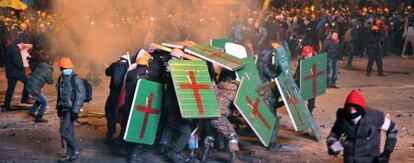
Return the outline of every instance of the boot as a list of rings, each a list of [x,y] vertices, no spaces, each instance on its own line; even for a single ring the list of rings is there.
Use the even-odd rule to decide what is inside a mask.
[[[107,134],[104,140],[104,143],[108,145],[114,144],[113,143],[113,134]]]
[[[180,152],[171,151],[167,153],[167,156],[175,163],[184,163],[186,159],[185,158],[184,154],[181,152]]]
[[[145,157],[143,155],[144,149],[143,151],[143,146],[139,145],[136,145],[130,155],[129,160],[130,163],[133,163],[146,162]]]
[[[36,118],[35,123],[48,123],[48,120],[44,119],[37,119]]]
[[[75,151],[70,157],[70,161],[74,161],[75,160],[80,156],[81,152],[79,151]]]
[[[58,162],[70,162],[70,158],[72,154],[71,150],[68,148],[66,153],[65,156],[59,159]]]
[[[231,163],[235,163],[237,160],[237,156],[235,151],[230,151],[229,154],[230,155],[229,162]]]
[[[196,149],[195,151],[194,149],[190,151],[190,157],[184,161],[187,163],[198,163],[201,161],[197,159]]]
[[[203,161],[208,161],[209,159],[209,157],[210,147],[206,147],[203,153],[201,160],[201,161],[205,162]]]
[[[67,155],[65,156],[64,157],[59,159],[58,162],[70,162],[70,156]]]
[[[209,155],[211,148],[215,147],[214,146],[214,143],[215,139],[211,136],[206,136],[204,139],[204,151],[202,156],[201,161],[208,161],[209,159]]]
[[[160,151],[161,153],[166,154],[167,154],[170,149],[169,148],[169,147],[162,145],[161,144]]]

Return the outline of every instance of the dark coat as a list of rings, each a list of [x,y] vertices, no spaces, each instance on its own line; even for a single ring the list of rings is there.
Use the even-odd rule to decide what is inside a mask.
[[[27,88],[30,94],[31,93],[40,93],[41,91],[41,89],[46,83],[51,84],[53,83],[52,72],[52,67],[48,64],[44,62],[43,62],[39,64],[28,79],[27,84]]]
[[[373,51],[378,50],[381,48],[381,34],[380,32],[376,32],[370,31],[368,35],[367,44],[367,49],[369,49],[369,51]]]
[[[110,77],[111,77],[110,85],[110,89],[113,90],[119,90],[122,88],[123,80],[128,68],[128,62],[125,60],[120,60],[115,62],[114,62],[105,70],[105,74]]]
[[[341,42],[337,43],[336,44],[334,40],[330,39],[326,39],[324,42],[322,50],[322,52],[327,52],[328,58],[331,59],[340,59],[342,57],[343,49],[343,43]]]
[[[339,140],[342,134],[345,134],[347,138],[343,144],[344,150],[344,161],[347,163],[368,163],[375,162],[380,154],[380,129],[384,122],[384,116],[382,112],[369,108],[365,111],[365,114],[356,125],[353,125],[351,121],[346,118],[347,114],[345,109],[338,109],[337,114],[337,118],[332,129],[330,135],[329,133],[328,139],[334,139]]]
[[[280,72],[281,72],[279,68],[272,63],[273,57],[273,51],[271,50],[262,50],[258,57],[257,66],[261,80],[264,82],[270,81],[270,80],[279,76]]]
[[[126,78],[126,92],[124,109],[123,110],[129,113],[130,108],[131,108],[138,80],[141,79],[147,79],[148,77],[148,68],[143,66],[138,65],[136,69],[128,72]]]
[[[153,59],[150,60],[149,65],[149,80],[154,81],[159,83],[163,83],[164,82],[163,79],[165,70],[164,59],[164,55],[160,52],[156,51],[152,53],[151,54],[153,58]]]
[[[58,80],[57,85],[58,98],[57,99],[57,107],[58,111],[71,111],[75,113],[79,113],[81,108],[83,105],[85,97],[85,88],[82,79],[74,73],[73,74],[68,76],[64,75],[61,75]],[[64,109],[69,109],[67,110]]]
[[[5,58],[6,78],[11,79],[22,79],[26,80],[27,77],[26,76],[25,69],[23,65],[23,62],[20,50],[16,45],[11,45],[6,48],[5,57]]]

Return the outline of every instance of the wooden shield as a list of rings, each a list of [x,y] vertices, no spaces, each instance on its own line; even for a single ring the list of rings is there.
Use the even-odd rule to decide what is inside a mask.
[[[251,88],[252,82],[251,80],[247,80],[243,77],[241,81],[239,89],[234,100],[234,104],[243,117],[248,123],[249,125],[257,135],[264,146],[268,146],[271,140],[274,129],[275,131],[276,118],[260,97],[255,90]]]
[[[246,64],[244,61],[238,58],[228,54],[224,52],[217,48],[211,47],[209,45],[195,44],[197,45],[190,46],[185,48],[184,51],[191,54],[201,58],[219,65],[229,70],[234,71],[239,69],[245,66]]]
[[[144,144],[152,145],[154,142],[158,127],[161,115],[162,97],[163,88],[161,84],[147,80],[140,79],[137,83],[137,86],[135,91],[133,103],[131,108],[126,130],[124,137],[125,141]]]
[[[326,77],[327,73],[326,68],[327,70],[327,57],[326,53],[323,53],[300,61],[300,89],[304,100],[307,100],[326,93],[326,89],[327,81]]]
[[[168,62],[171,69],[171,73],[182,117],[185,118],[216,118],[220,116],[220,112],[217,103],[216,97],[206,63],[205,61],[192,61],[186,60],[180,61],[172,60]]]
[[[295,81],[291,72],[289,61],[287,56],[286,51],[278,49],[277,53],[275,55],[277,59],[277,65],[279,65],[281,69],[282,73],[278,76],[276,80],[276,84],[284,102],[285,106],[286,106],[294,127],[296,131],[300,131],[302,132],[310,128],[314,134],[316,139],[319,141],[320,139],[320,133],[318,128],[315,122],[308,109],[305,105],[302,96],[298,87],[295,82]]]
[[[187,46],[190,46],[195,44],[194,42],[190,41],[183,41],[181,42],[173,42],[161,43],[162,46],[165,46],[170,48],[174,48],[183,49]]]

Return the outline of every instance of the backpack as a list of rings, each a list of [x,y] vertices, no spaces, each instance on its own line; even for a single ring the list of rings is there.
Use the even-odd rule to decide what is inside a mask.
[[[93,89],[92,85],[88,82],[88,80],[81,78],[80,78],[82,81],[85,91],[85,95],[84,102],[88,102],[92,101],[92,95]],[[74,76],[78,76],[75,74],[74,74],[71,79],[72,86],[73,84],[74,86]]]

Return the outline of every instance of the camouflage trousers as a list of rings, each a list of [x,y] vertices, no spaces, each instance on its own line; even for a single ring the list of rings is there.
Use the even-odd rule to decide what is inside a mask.
[[[230,121],[225,117],[222,116],[216,119],[210,120],[210,126],[213,128],[220,134],[225,138],[227,138],[231,136],[232,134],[236,134],[236,133]]]
[[[231,123],[226,117],[222,116],[221,117],[209,121],[209,123],[210,127],[214,128],[214,130],[228,142],[228,148],[230,152],[234,152],[239,151],[238,142],[238,138],[237,134],[234,129]],[[214,142],[215,141],[210,142],[207,140],[205,140],[205,147],[209,146],[212,147]],[[206,139],[209,139],[207,138],[212,136],[207,136]],[[208,133],[211,134],[213,133]]]

